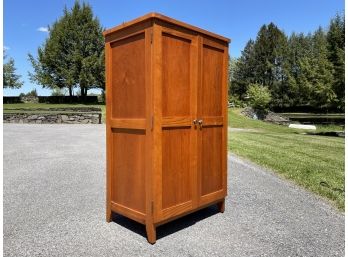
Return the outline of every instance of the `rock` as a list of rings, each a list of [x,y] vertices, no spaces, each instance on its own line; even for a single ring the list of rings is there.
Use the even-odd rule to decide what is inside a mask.
[[[61,115],[62,122],[63,121],[65,121],[69,119],[70,118],[66,115]]]
[[[31,120],[33,120],[38,118],[38,116],[36,115],[31,115],[26,119]]]
[[[287,117],[284,117],[276,113],[269,111],[264,111],[254,110],[254,109],[250,107],[245,107],[241,112],[243,115],[252,119],[256,119],[281,125],[287,125],[291,122],[290,121]]]

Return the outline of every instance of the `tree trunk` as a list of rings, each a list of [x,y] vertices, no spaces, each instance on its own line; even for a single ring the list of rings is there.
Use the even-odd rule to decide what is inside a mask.
[[[68,86],[69,90],[69,95],[71,98],[72,94],[72,86]]]
[[[80,91],[81,97],[84,98],[85,94],[85,87],[83,86],[81,86]]]

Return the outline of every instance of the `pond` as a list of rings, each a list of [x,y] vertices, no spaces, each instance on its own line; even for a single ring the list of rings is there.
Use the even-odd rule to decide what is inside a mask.
[[[278,113],[281,115],[287,117],[292,121],[297,121],[301,123],[302,124],[327,124],[344,125],[345,122],[345,118],[344,113],[323,114],[305,113]]]

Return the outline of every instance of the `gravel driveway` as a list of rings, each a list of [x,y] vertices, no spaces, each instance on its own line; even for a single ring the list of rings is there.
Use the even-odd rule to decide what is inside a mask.
[[[4,256],[174,256],[313,256],[344,256],[344,216],[324,201],[271,173],[233,155],[229,159],[229,193],[224,214],[219,213],[213,206],[157,228],[158,238],[156,245],[148,245],[145,235],[145,227],[120,216],[116,216],[116,222],[105,223],[105,125],[50,125],[4,124]]]

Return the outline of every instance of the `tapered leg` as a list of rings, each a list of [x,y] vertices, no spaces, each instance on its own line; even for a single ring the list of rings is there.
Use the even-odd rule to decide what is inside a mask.
[[[154,244],[156,241],[156,228],[154,224],[152,223],[146,223],[146,227],[147,239],[149,243]]]
[[[225,199],[222,199],[224,200],[218,203],[217,204],[218,208],[221,213],[224,213],[225,209]]]

